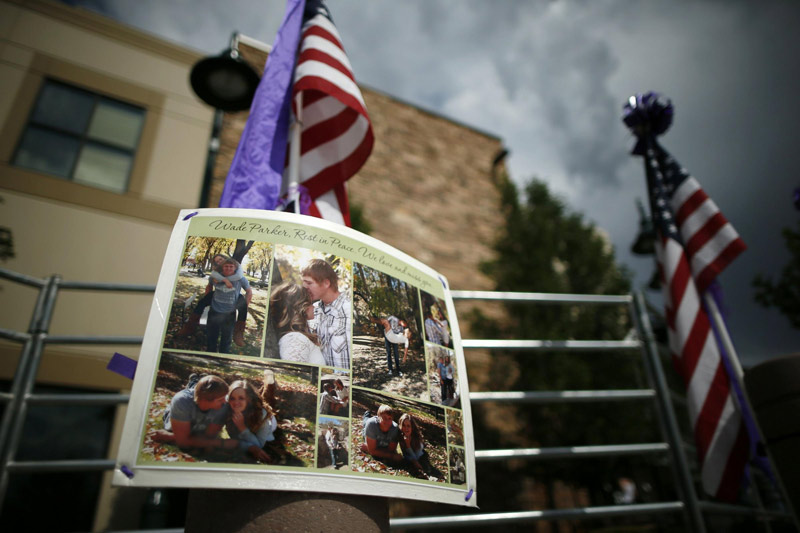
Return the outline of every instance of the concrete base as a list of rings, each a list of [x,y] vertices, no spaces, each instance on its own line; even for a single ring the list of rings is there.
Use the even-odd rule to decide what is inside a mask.
[[[329,532],[389,532],[388,499],[378,497],[328,494],[321,493],[237,490],[194,489],[190,491],[185,528],[185,533],[200,533],[204,532],[223,533],[286,532],[322,531]]]

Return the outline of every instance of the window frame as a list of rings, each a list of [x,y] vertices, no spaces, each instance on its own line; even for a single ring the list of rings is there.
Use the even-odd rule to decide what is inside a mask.
[[[107,96],[102,94],[46,75],[42,80],[35,100],[29,111],[27,120],[24,127],[18,137],[17,143],[10,161],[10,165],[33,172],[41,173],[67,180],[76,183],[118,194],[124,194],[128,192],[133,171],[148,113],[144,107]],[[54,133],[77,140],[78,144],[75,157],[66,176],[22,165],[17,161],[25,136],[32,129]],[[58,86],[88,96],[91,100],[91,109],[86,125],[80,133],[47,123],[35,118],[36,113],[45,95],[45,91],[48,86]],[[121,154],[129,157],[130,163],[125,176],[121,192],[108,187],[87,184],[76,180],[75,174],[78,168],[85,147],[93,145],[98,146],[113,153]],[[89,133],[95,116],[100,106],[104,102],[132,109],[140,112],[141,122],[133,148],[127,148],[109,141],[92,137]]]
[[[148,173],[156,148],[156,140],[167,98],[166,94],[132,82],[112,77],[104,73],[89,69],[40,52],[33,52],[25,67],[20,84],[0,133],[0,189],[132,217],[160,224],[172,225],[180,207],[148,198],[144,194]],[[18,142],[26,127],[28,118],[34,106],[42,84],[46,77],[140,107],[146,110],[136,155],[133,161],[126,193],[118,193],[84,184],[38,171],[12,165],[11,160]]]

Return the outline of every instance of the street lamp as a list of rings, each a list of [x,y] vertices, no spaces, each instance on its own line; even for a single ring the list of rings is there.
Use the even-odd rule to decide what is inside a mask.
[[[257,72],[246,62],[241,58],[238,49],[239,33],[235,32],[232,37],[230,47],[219,55],[204,58],[194,65],[191,71],[190,78],[191,86],[198,97],[211,106],[219,110],[230,112],[246,110],[250,108],[260,78]]]
[[[238,48],[239,32],[234,32],[231,38],[230,47],[218,56],[207,57],[194,64],[190,74],[190,83],[197,96],[207,104],[215,108],[215,112],[209,144],[199,206],[207,208],[213,179],[213,172],[220,141],[219,136],[222,126],[224,112],[235,112],[249,109],[260,80],[258,73],[245,61],[240,56]]]

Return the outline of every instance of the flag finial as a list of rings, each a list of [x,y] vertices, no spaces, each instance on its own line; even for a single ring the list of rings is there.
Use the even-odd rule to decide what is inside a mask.
[[[667,131],[672,124],[674,109],[670,100],[663,97],[655,92],[651,91],[646,93],[639,93],[630,97],[623,107],[623,115],[622,120],[636,137],[638,141],[632,152],[635,155],[644,155],[645,143],[644,139],[661,135]]]

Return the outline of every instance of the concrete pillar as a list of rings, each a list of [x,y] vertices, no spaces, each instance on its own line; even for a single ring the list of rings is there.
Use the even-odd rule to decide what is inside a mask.
[[[190,491],[185,528],[185,533],[216,533],[297,532],[316,531],[353,533],[358,532],[389,532],[388,499],[378,497],[282,491],[194,489]]]

